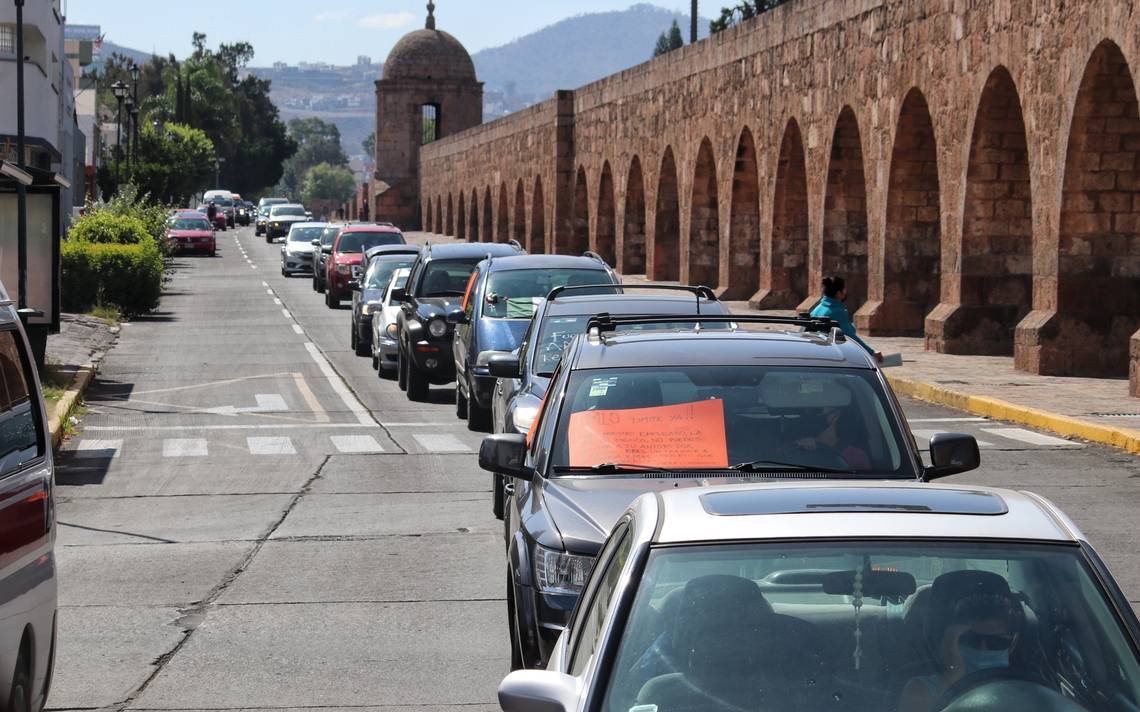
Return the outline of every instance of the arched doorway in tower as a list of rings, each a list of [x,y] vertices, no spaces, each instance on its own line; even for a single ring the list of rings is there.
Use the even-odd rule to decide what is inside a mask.
[[[587,180],[584,167],[579,166],[576,176],[569,239],[564,249],[557,250],[560,254],[579,255],[589,249],[589,202]]]
[[[469,242],[479,242],[483,238],[480,234],[479,205],[479,199],[477,189],[473,189],[470,198],[470,220],[469,225],[470,237]]]
[[[809,256],[808,199],[804,147],[798,123],[792,118],[784,129],[778,160],[773,204],[770,269],[761,269],[761,290],[754,306],[765,309],[793,309],[809,296],[808,279]]]
[[[496,241],[504,243],[510,239],[507,188],[506,184],[502,183],[499,189],[499,198],[498,203]]]
[[[526,239],[525,187],[521,177],[517,184],[515,194],[513,223],[512,228],[512,237],[520,244],[525,245]]]
[[[651,275],[651,279],[662,281],[669,280],[680,280],[680,221],[677,174],[672,148],[667,146],[663,155],[658,182]]]
[[[882,303],[870,321],[869,332],[877,334],[917,336],[923,334],[925,317],[940,301],[941,249],[941,214],[939,176],[934,131],[928,105],[921,91],[914,87],[906,96],[901,108],[891,157],[884,242],[884,290]]]
[[[691,284],[706,285],[715,288],[719,286],[719,225],[716,165],[711,143],[707,137],[700,144],[695,165],[690,216],[688,266],[689,272],[688,277]]]
[[[723,295],[727,299],[746,299],[752,296],[759,286],[760,245],[759,232],[759,195],[758,170],[755,146],[751,131],[747,127],[742,130],[736,150],[733,173],[732,196],[729,231],[729,280]]]
[[[482,223],[480,235],[483,242],[494,242],[492,203],[492,199],[490,187],[485,188],[483,204]]]
[[[432,212],[432,206],[430,198],[425,201],[423,208],[423,220],[424,228],[427,232],[431,232],[433,227],[432,222],[433,215]]]
[[[854,314],[867,298],[867,224],[866,191],[860,133],[853,109],[845,106],[840,113],[833,136],[830,157],[824,206],[822,271],[825,276],[834,275],[843,277],[846,282],[847,295],[846,306]]]
[[[444,233],[444,217],[441,210],[442,204],[441,198],[438,194],[435,199],[435,220],[436,224],[434,230],[437,233]]]
[[[1120,48],[1108,40],[1096,47],[1084,71],[1074,109],[1064,169],[1058,269],[1057,332],[1043,350],[1039,371],[1053,375],[1127,377],[1129,370],[1129,340],[1140,327],[1140,119],[1134,79]]]
[[[448,236],[457,236],[454,206],[452,196],[450,192],[447,197],[447,207],[445,221],[445,234]]]
[[[1032,218],[1029,165],[1024,122],[1018,92],[1008,71],[1000,66],[988,77],[979,102],[971,143],[966,180],[961,256],[961,312],[943,336],[948,341],[939,347],[952,352],[1003,355],[1012,354],[1014,329],[1032,306]]]
[[[615,261],[616,223],[613,176],[610,164],[607,160],[603,165],[598,192],[597,221],[595,245],[594,249],[606,262],[613,265]]]
[[[544,254],[546,239],[545,201],[541,176],[536,176],[532,199],[531,222],[530,237],[528,251],[534,254]]]
[[[456,237],[460,240],[467,240],[467,234],[466,227],[467,217],[465,207],[465,201],[464,194],[460,193],[458,200],[457,219],[457,228]]]
[[[620,268],[623,274],[646,274],[646,225],[644,180],[639,158],[635,155],[632,159],[626,184],[625,207],[623,226],[623,238],[622,257]]]

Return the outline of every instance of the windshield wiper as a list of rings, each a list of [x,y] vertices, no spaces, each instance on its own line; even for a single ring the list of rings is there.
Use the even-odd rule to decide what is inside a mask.
[[[786,470],[843,474],[855,474],[854,470],[785,462],[761,459],[753,461],[734,464],[730,469],[747,472],[773,471]]]
[[[452,291],[447,290],[443,291],[438,291],[423,295],[426,297],[455,296],[463,296],[465,292],[459,291]]]
[[[633,473],[656,472],[668,473],[686,471],[647,465],[607,462],[588,467],[577,466],[571,467],[555,467],[556,470],[564,472],[589,472],[593,474],[620,474]]]

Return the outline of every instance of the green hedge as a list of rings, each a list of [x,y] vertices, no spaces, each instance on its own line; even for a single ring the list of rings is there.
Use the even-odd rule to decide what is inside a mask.
[[[109,244],[140,244],[148,242],[155,242],[146,222],[135,216],[117,215],[105,210],[99,210],[85,215],[78,219],[71,228],[68,236],[70,241]]]
[[[144,240],[137,244],[104,244],[73,239],[63,242],[61,250],[61,273],[63,310],[74,312],[86,312],[96,305],[115,305],[126,314],[138,314],[153,310],[158,306],[162,288],[164,264],[161,252],[144,229]]]

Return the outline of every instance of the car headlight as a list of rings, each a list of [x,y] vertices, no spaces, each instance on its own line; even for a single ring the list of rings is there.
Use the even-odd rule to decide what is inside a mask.
[[[362,315],[371,315],[377,312],[382,308],[382,304],[378,302],[368,302],[363,305],[362,310]]]
[[[538,413],[538,407],[533,405],[519,406],[514,410],[513,419],[514,425],[516,432],[524,434],[528,433]]]
[[[447,323],[443,318],[437,317],[428,322],[428,331],[431,336],[435,338],[441,338],[447,334]]]
[[[393,322],[387,326],[386,331],[389,337],[394,339],[397,337],[398,331],[397,325]]]
[[[559,594],[576,595],[581,593],[594,561],[593,557],[577,555],[545,548],[536,544],[534,568],[536,581],[541,592],[551,594]]]
[[[346,264],[341,264],[336,266],[336,271],[341,274],[345,274],[346,275],[351,273],[351,266]]]

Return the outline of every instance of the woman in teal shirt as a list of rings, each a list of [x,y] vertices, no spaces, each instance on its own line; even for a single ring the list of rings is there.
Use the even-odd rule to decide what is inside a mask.
[[[882,362],[882,354],[877,352],[859,337],[845,304],[846,295],[845,280],[841,277],[824,277],[822,282],[823,290],[823,296],[810,312],[811,317],[828,318],[836,323],[844,334],[855,341],[878,361]]]

